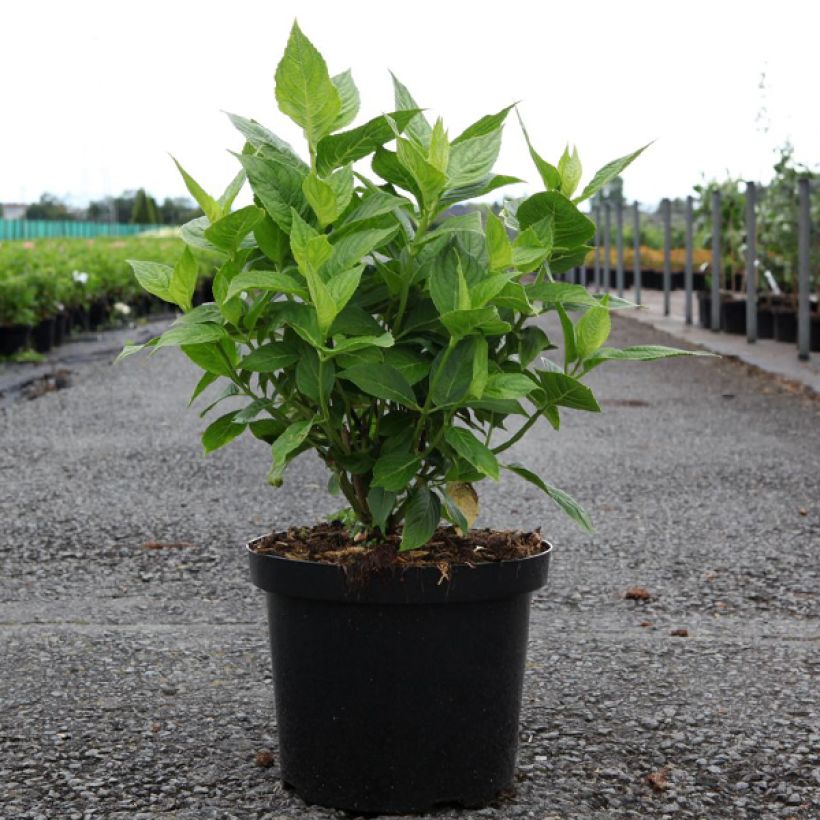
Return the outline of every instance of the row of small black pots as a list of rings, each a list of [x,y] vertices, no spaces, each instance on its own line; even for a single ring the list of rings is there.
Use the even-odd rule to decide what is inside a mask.
[[[642,269],[641,274],[641,287],[650,290],[664,290],[663,272],[652,269]],[[685,286],[684,273],[680,271],[673,271],[670,277],[670,290],[682,290]],[[706,285],[705,273],[693,272],[693,290],[697,291],[705,289]],[[633,270],[624,270],[624,289],[632,289],[635,284],[635,275]],[[595,282],[593,268],[584,268],[586,276],[585,282],[587,286],[592,286]],[[609,289],[617,288],[617,272],[613,269],[609,270]],[[604,280],[604,275],[601,271],[602,284],[606,288],[607,284]]]
[[[797,340],[797,311],[790,305],[760,305],[757,309],[757,337],[761,339],[771,339],[794,344]],[[746,313],[746,299],[726,297],[721,300],[720,317],[720,330],[730,334],[745,335],[747,330]],[[698,294],[700,327],[711,328],[711,293],[703,291]],[[820,315],[815,311],[810,317],[810,350],[820,352]]]

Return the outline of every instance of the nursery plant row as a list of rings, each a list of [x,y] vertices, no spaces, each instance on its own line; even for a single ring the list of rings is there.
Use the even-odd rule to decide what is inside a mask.
[[[184,245],[176,236],[156,237],[140,236],[127,238],[101,237],[90,239],[51,239],[0,243],[0,356],[7,357],[30,348],[42,354],[58,344],[73,330],[96,330],[115,319],[145,315],[153,311],[167,310],[165,303],[145,293],[138,285],[126,260],[136,257],[173,265],[181,255]],[[198,292],[203,298],[214,269],[213,261],[205,251],[196,255],[200,285]]]

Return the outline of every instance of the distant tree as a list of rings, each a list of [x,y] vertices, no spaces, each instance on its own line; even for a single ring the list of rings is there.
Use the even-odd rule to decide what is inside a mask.
[[[55,195],[48,193],[43,193],[40,198],[39,202],[30,205],[26,208],[25,215],[25,219],[38,220],[73,220],[76,216],[70,212],[64,203],[59,200]]]
[[[130,219],[131,224],[159,224],[159,217],[156,203],[154,199],[147,194],[142,187],[137,191]]]
[[[171,198],[167,197],[159,208],[160,223],[167,225],[181,225],[197,217],[202,216],[202,212],[191,199],[184,197]]]
[[[4,214],[2,202],[0,203],[0,218],[3,218],[3,212]]]

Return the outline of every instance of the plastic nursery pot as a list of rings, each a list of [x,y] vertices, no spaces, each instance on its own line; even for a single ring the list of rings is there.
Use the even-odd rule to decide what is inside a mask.
[[[26,346],[29,337],[30,327],[26,325],[11,325],[9,326],[0,326],[0,356],[9,356],[13,355]]]
[[[41,320],[32,330],[31,337],[32,344],[35,350],[39,353],[47,353],[54,346],[55,332],[55,319],[52,317]]]
[[[765,308],[758,308],[757,313],[757,336],[761,339],[770,339],[774,337],[774,317],[771,309]]]
[[[786,308],[782,308],[773,310],[774,320],[774,338],[778,341],[790,343],[795,343],[797,339],[797,315],[795,310]]]
[[[60,346],[63,342],[67,333],[68,327],[68,318],[66,312],[60,311],[54,316],[54,347]]]
[[[443,581],[437,568],[411,568],[367,580],[363,586],[351,589],[341,567],[253,552],[254,541],[248,545],[252,582],[266,592],[282,779],[308,802],[356,812],[377,813],[419,812],[450,803],[472,808],[484,805],[513,784],[531,595],[546,583],[551,546],[544,541],[544,552],[523,559],[451,568],[450,581]]]
[[[107,301],[103,299],[97,299],[91,303],[89,310],[89,324],[91,330],[97,330],[108,319],[109,313],[109,307]]]
[[[721,328],[726,332],[732,334],[746,334],[746,299],[727,299],[721,303]]]

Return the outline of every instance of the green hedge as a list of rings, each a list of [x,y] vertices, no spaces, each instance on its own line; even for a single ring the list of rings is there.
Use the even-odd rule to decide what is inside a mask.
[[[88,308],[96,299],[132,304],[145,297],[126,260],[134,258],[173,265],[184,249],[184,243],[176,236],[137,236],[133,237],[100,237],[93,239],[71,238],[0,242],[0,325],[33,325],[42,319],[56,314],[61,309]],[[200,278],[211,276],[214,271],[213,261],[204,255],[198,258]]]

